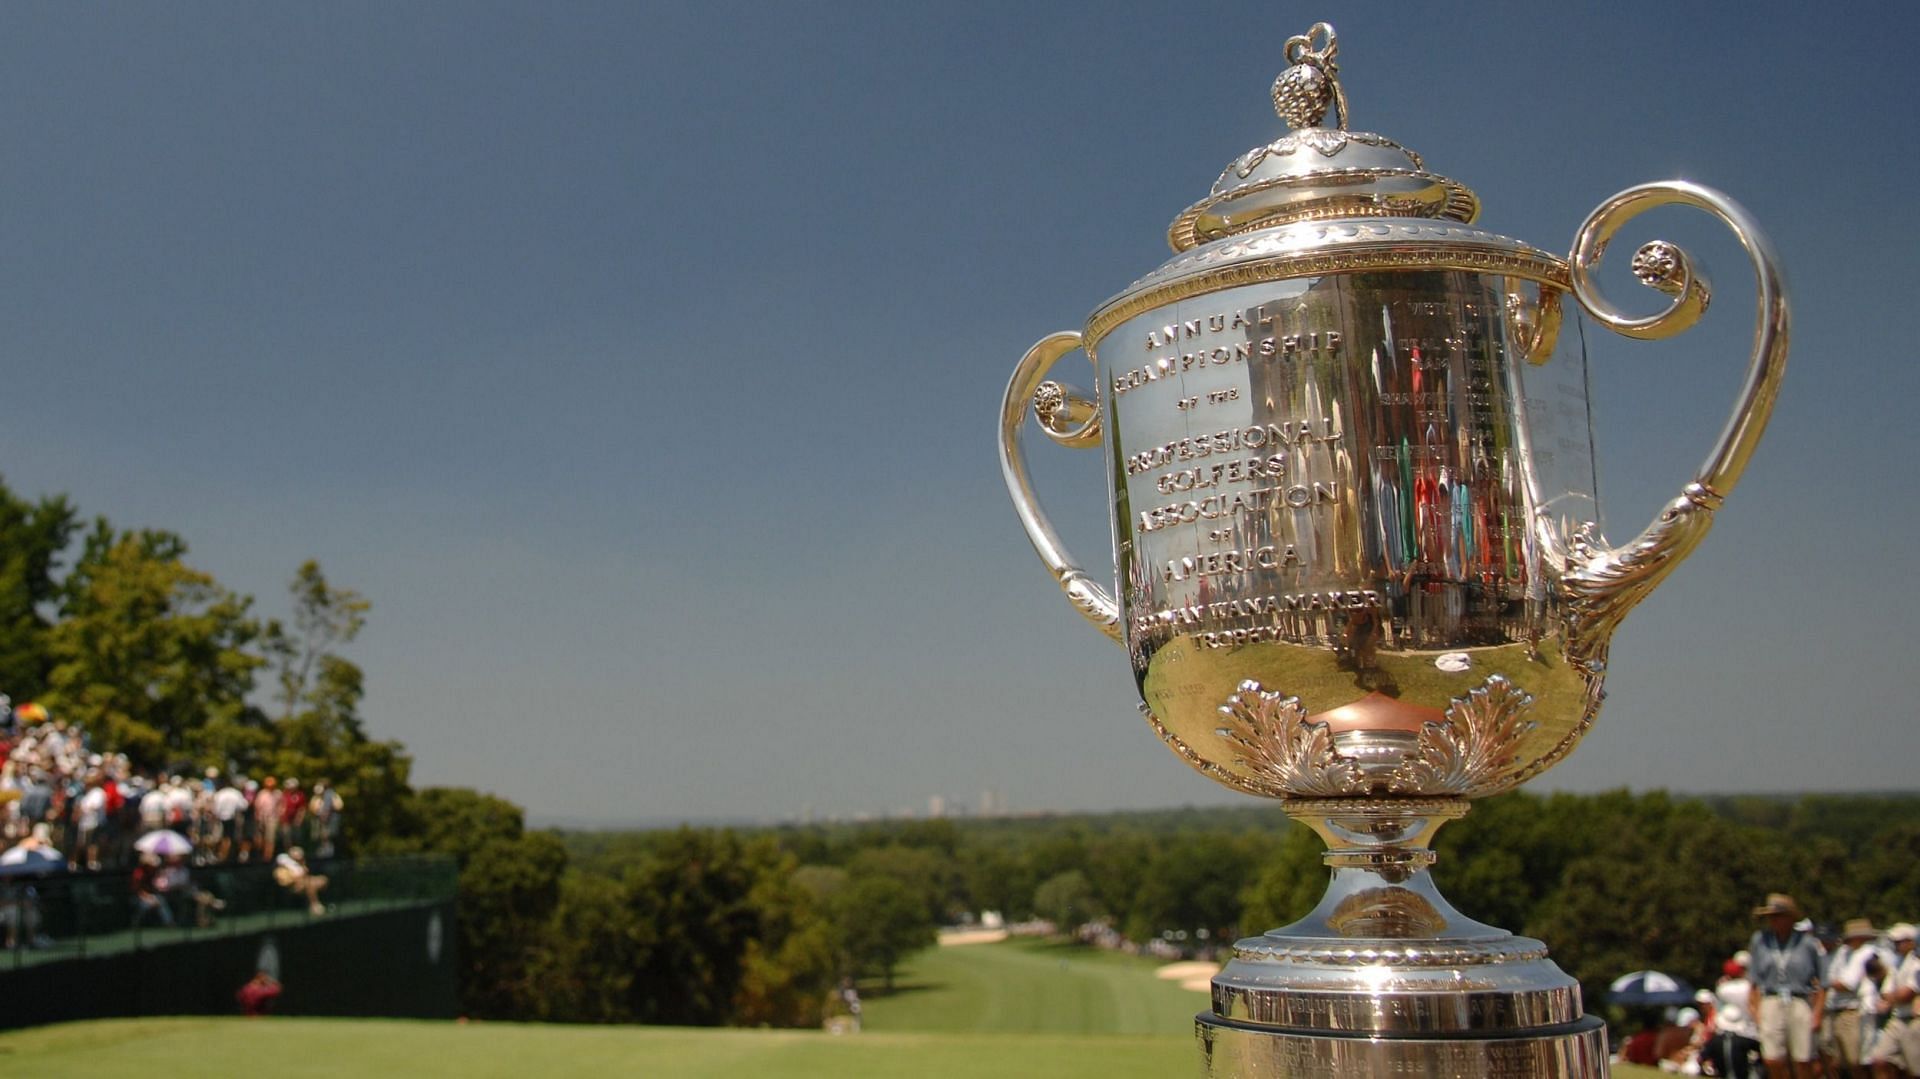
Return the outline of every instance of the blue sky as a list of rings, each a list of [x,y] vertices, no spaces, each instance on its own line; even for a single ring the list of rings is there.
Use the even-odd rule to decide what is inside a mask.
[[[1544,786],[1726,790],[1911,788],[1914,586],[1902,556],[1918,532],[1906,433],[1920,390],[1913,353],[1915,94],[1903,53],[1920,17],[1896,4],[1816,21],[1789,4],[1463,7],[1441,23],[1383,5],[1346,11],[1277,4],[444,4],[14,6],[0,13],[0,268],[0,474],[19,492],[67,492],[87,512],[185,534],[195,563],[276,613],[292,570],[309,556],[376,605],[353,657],[367,669],[369,723],[413,749],[417,781],[491,788],[547,819],[647,820],[889,811],[996,790],[1014,808],[1098,808],[1232,800],[1163,751],[1135,714],[1124,657],[1062,604],[1007,508],[991,445],[998,398],[1014,359],[1165,259],[1164,228],[1236,155],[1280,131],[1265,98],[1286,36],[1332,19],[1354,126],[1401,140],[1482,197],[1482,226],[1560,252],[1592,206],[1633,182],[1682,176],[1728,190],[1767,226],[1788,267],[1797,341],[1773,429],[1702,551],[1621,630],[1601,722]],[[1751,328],[1750,277],[1733,244],[1678,210],[1622,241],[1665,235],[1697,247],[1719,290],[1707,322],[1684,338],[1644,345],[1588,330],[1607,522],[1622,540],[1689,476],[1733,398]],[[1107,551],[1098,454],[1035,448],[1053,516],[1090,563]]]

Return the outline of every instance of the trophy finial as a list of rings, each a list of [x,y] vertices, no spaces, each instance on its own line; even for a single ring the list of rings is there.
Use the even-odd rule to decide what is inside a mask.
[[[1271,96],[1276,113],[1291,126],[1287,133],[1236,158],[1216,180],[1208,196],[1181,213],[1168,229],[1168,241],[1174,251],[1184,251],[1226,236],[1309,221],[1359,217],[1407,217],[1473,223],[1479,212],[1478,198],[1464,185],[1429,172],[1419,154],[1379,134],[1348,130],[1348,111],[1337,68],[1338,43],[1333,27],[1323,22],[1287,40],[1283,51],[1290,66],[1274,81]]]
[[[1337,78],[1337,40],[1331,25],[1317,22],[1306,34],[1288,38],[1283,51],[1290,66],[1277,77],[1272,88],[1272,97],[1276,113],[1294,130],[1321,127],[1330,107],[1334,110],[1337,129],[1347,129],[1347,116],[1344,95]]]

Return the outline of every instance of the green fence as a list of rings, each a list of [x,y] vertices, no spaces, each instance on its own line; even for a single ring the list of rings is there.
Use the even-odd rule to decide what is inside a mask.
[[[311,871],[328,879],[320,898],[327,912],[312,914],[306,897],[275,881],[271,864],[190,867],[187,881],[153,893],[159,902],[137,902],[130,872],[63,872],[37,876],[0,876],[0,970],[236,936],[397,909],[450,902],[457,892],[457,869],[453,859],[439,854],[317,861]]]

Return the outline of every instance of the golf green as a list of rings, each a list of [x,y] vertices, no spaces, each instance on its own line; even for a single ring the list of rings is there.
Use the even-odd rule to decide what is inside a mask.
[[[1208,995],[1153,976],[1160,962],[1063,942],[1011,940],[1001,943],[932,948],[911,959],[897,978],[897,992],[890,996],[870,996],[864,1007],[867,1031],[912,1031],[1162,1035],[1190,1040],[1194,1014],[1208,1007]]]
[[[1207,995],[1155,977],[1153,961],[1057,943],[1011,941],[927,950],[902,967],[892,996],[868,991],[862,1033],[839,1036],[821,1032],[329,1019],[150,1018],[72,1023],[0,1034],[0,1074],[58,1079],[141,1073],[165,1062],[210,1074],[273,1073],[277,1079],[373,1075],[515,1077],[583,1073],[695,1079],[843,1079],[852,1075],[955,1079],[1044,1076],[1050,1079],[1161,1079],[1199,1074],[1191,1017],[1206,1006]],[[1617,1079],[1660,1073],[1619,1065]]]

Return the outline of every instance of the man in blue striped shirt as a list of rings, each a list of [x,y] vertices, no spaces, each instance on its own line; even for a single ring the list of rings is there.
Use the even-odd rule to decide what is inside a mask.
[[[1759,1025],[1762,1056],[1769,1076],[1784,1079],[1815,1079],[1818,1069],[1815,1036],[1824,1013],[1823,954],[1812,934],[1794,927],[1803,914],[1791,895],[1770,893],[1765,903],[1752,912],[1767,923],[1750,941],[1751,1010]]]

